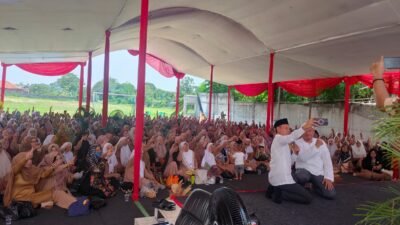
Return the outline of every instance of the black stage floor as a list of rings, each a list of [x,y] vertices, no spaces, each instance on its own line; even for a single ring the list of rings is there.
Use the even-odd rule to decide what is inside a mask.
[[[277,205],[264,197],[264,191],[267,183],[265,175],[245,175],[243,181],[231,181],[225,180],[223,185],[237,190],[250,213],[255,212],[263,225],[347,225],[355,224],[360,218],[353,215],[360,212],[356,209],[360,204],[370,201],[380,201],[388,199],[393,196],[386,188],[393,187],[400,188],[400,184],[391,182],[374,182],[362,180],[358,178],[350,176],[344,176],[341,182],[336,184],[337,194],[337,199],[332,201],[322,199],[315,195],[312,204],[305,206],[287,202]],[[135,217],[143,217],[143,215],[132,202],[125,202],[121,193],[115,197],[107,201],[107,206],[97,211],[92,211],[90,215],[81,217],[72,218],[67,216],[65,210],[55,207],[50,210],[40,209],[38,216],[26,220],[14,221],[13,225],[88,225],[133,225]],[[152,200],[148,199],[141,199],[140,202],[151,216],[153,212],[151,205]],[[200,185],[195,187],[211,191],[222,185]],[[160,197],[167,197],[167,192],[160,193]],[[184,202],[183,197],[178,200]]]

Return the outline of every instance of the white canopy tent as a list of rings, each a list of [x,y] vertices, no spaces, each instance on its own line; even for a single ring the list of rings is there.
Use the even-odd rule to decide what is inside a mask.
[[[337,77],[368,72],[368,64],[379,55],[398,55],[396,45],[400,36],[400,0],[340,0],[330,1],[308,0],[204,0],[200,1],[186,0],[152,0],[148,9],[148,0],[39,0],[0,0],[0,61],[4,63],[2,87],[4,84],[7,64],[42,62],[82,62],[87,60],[88,53],[96,55],[105,53],[104,93],[108,93],[108,49],[110,40],[111,50],[130,49],[138,49],[140,25],[141,46],[139,56],[138,89],[136,109],[135,138],[134,183],[139,184],[139,170],[143,127],[145,62],[146,52],[156,56],[171,64],[181,72],[195,75],[208,79],[211,68],[215,68],[214,81],[228,85],[266,82],[268,68],[270,68],[269,76],[268,93],[273,93],[273,82],[314,78]],[[273,97],[268,95],[267,130],[273,117]],[[103,126],[106,125],[108,97],[103,99]],[[138,199],[138,185],[134,185],[134,200]],[[275,52],[275,62],[269,65],[271,52]],[[350,86],[346,85],[346,100],[350,93]],[[140,4],[143,21],[139,19],[139,8]],[[149,25],[147,29],[147,15],[149,11]],[[111,40],[104,37],[111,32]],[[348,112],[348,101],[344,107]],[[4,90],[1,94],[4,103]],[[273,77],[273,65],[276,65]],[[149,46],[146,50],[146,39]],[[345,125],[348,119],[345,114]]]
[[[340,0],[330,1],[308,0],[217,0],[204,0],[200,1],[184,0],[151,0],[148,34],[148,52],[170,63],[179,71],[208,79],[210,72],[210,65],[215,65],[214,81],[228,85],[266,82],[268,77],[269,52],[276,51],[275,61],[274,82],[292,80],[342,76],[367,73],[369,64],[380,55],[398,55],[399,51],[397,45],[400,39],[400,0]],[[57,62],[86,61],[88,52],[93,51],[96,56],[104,53],[104,34],[106,30],[111,30],[111,50],[138,49],[140,0],[0,0],[0,61],[8,64],[38,62]]]

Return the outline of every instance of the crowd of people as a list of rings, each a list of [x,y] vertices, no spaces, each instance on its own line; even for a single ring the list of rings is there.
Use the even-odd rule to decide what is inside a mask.
[[[379,144],[355,135],[344,136],[333,131],[330,135],[319,136],[310,123],[299,132],[290,130],[290,126],[285,127],[285,135],[292,135],[280,143],[288,146],[289,156],[298,156],[283,167],[282,161],[274,162],[281,154],[274,153],[272,144],[282,132],[279,126],[267,133],[264,126],[253,123],[238,123],[221,120],[210,121],[193,118],[154,118],[146,117],[145,122],[140,169],[140,196],[154,198],[159,190],[171,186],[168,182],[173,176],[184,182],[194,184],[194,178],[202,171],[206,179],[203,183],[222,182],[224,178],[241,181],[246,173],[265,174],[273,167],[274,172],[269,173],[269,181],[285,179],[292,179],[292,164],[296,164],[293,176],[302,187],[310,182],[323,197],[334,199],[334,174],[348,173],[369,179],[378,180],[390,179],[390,161],[384,160],[382,149]],[[110,117],[106,128],[101,127],[100,116],[88,113],[77,114],[73,117],[66,113],[57,113],[51,112],[41,115],[37,112],[6,112],[0,113],[0,192],[3,196],[3,205],[7,207],[18,201],[31,202],[34,207],[50,208],[54,205],[70,210],[82,206],[87,206],[96,199],[103,200],[112,197],[122,188],[129,190],[133,185],[133,169],[135,121],[132,117],[120,116]],[[321,151],[306,152],[311,145],[326,148],[326,154]],[[78,198],[74,196],[87,196],[88,198]],[[321,152],[317,156],[312,152]]]
[[[385,156],[385,151],[378,142],[373,143],[361,135],[344,135],[333,130],[330,134],[319,135],[316,129],[318,125],[314,119],[307,120],[299,129],[292,130],[287,119],[281,119],[275,122],[274,128],[267,132],[264,125],[244,122],[229,122],[224,119],[208,120],[203,116],[199,120],[195,118],[159,117],[155,118],[145,117],[145,123],[140,165],[140,184],[133,184],[133,173],[135,118],[120,115],[110,117],[106,128],[101,126],[101,116],[93,113],[82,111],[72,116],[66,112],[62,113],[49,112],[42,115],[34,110],[22,112],[16,111],[11,112],[0,110],[0,190],[3,208],[7,208],[17,202],[28,202],[34,207],[50,208],[55,205],[68,210],[70,215],[81,215],[89,213],[89,207],[101,207],[106,199],[115,196],[119,189],[129,193],[133,185],[139,185],[141,197],[155,198],[159,190],[168,187],[174,192],[178,192],[171,184],[196,183],[214,184],[228,178],[240,182],[247,173],[268,174],[269,187],[265,195],[277,203],[287,200],[303,203],[311,202],[311,195],[304,187],[311,188],[318,194],[327,199],[334,199],[336,194],[334,180],[340,177],[341,172],[372,180],[390,180],[392,176],[392,159]],[[373,64],[371,70],[374,75],[374,84],[378,107],[393,104],[385,88],[382,81],[383,58],[377,63]]]

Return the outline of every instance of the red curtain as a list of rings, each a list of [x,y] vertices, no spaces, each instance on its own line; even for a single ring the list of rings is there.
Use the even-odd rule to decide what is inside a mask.
[[[315,97],[322,93],[323,91],[334,87],[340,83],[341,81],[342,83],[343,78],[322,78],[324,79],[303,80],[282,82],[278,83],[278,87],[279,86],[288,92],[299,96],[308,97]]]
[[[231,86],[233,87],[239,92],[244,95],[249,96],[257,96],[259,95],[268,89],[268,84],[266,83],[259,83],[255,84],[252,84],[236,85]]]
[[[156,70],[162,75],[168,78],[175,77],[179,79],[182,79],[185,75],[186,74],[177,71],[174,67],[163,60],[157,57],[150,54],[146,54],[146,63]],[[136,56],[140,53],[136,50],[128,50],[129,53],[134,56]]]
[[[384,79],[386,84],[387,89],[390,94],[394,94],[399,95],[400,93],[400,71],[391,71],[389,72],[385,72],[383,76]],[[355,76],[347,78],[351,80],[351,85],[356,84],[354,83],[360,82],[369,87],[372,88],[373,84],[373,76],[371,75],[358,75],[360,76]]]
[[[80,62],[65,62],[63,63],[39,63],[19,64],[14,64],[18,67],[28,72],[35,74],[46,76],[57,76],[64,75],[70,72],[75,69],[78,65],[83,64]]]

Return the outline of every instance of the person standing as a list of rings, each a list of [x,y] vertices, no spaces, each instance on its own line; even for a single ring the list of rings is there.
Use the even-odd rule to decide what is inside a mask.
[[[280,203],[284,200],[305,204],[311,203],[312,199],[311,195],[300,185],[295,182],[292,176],[292,152],[296,153],[300,150],[294,147],[293,143],[302,136],[305,130],[312,128],[315,123],[314,119],[309,120],[300,128],[291,133],[288,121],[287,119],[280,119],[275,122],[274,127],[277,133],[271,145],[271,154],[270,171],[268,175],[269,185],[266,193],[266,197],[271,198],[276,203]]]

